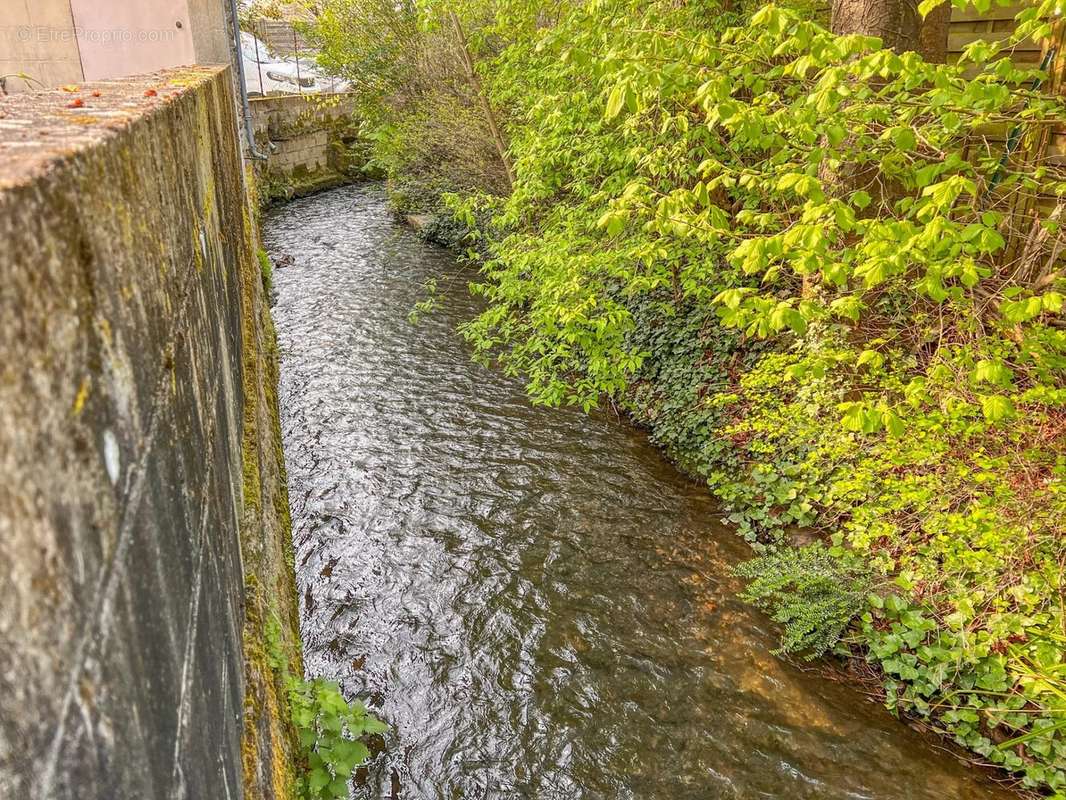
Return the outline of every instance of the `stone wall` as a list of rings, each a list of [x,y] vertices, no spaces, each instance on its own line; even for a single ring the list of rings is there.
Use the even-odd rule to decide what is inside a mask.
[[[258,149],[267,157],[266,163],[256,166],[265,201],[287,199],[351,181],[359,177],[365,161],[360,146],[360,133],[355,115],[355,101],[352,95],[297,94],[256,97],[250,99],[253,127]]]
[[[82,86],[79,92],[22,93],[0,101],[0,510],[0,798],[282,798],[290,795],[295,747],[263,631],[270,617],[281,622],[283,655],[299,670],[296,606],[275,390],[276,351],[256,255],[257,239],[239,145],[232,82],[226,69],[195,69]]]

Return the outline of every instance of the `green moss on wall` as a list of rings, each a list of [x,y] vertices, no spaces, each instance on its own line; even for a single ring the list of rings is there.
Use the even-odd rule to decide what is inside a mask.
[[[243,633],[245,656],[246,700],[242,758],[246,798],[250,800],[284,800],[296,797],[295,766],[299,750],[280,678],[270,664],[267,626],[272,618],[282,622],[277,636],[288,658],[291,673],[303,674],[300,644],[288,498],[277,395],[279,369],[276,337],[268,303],[269,261],[259,244],[254,178],[245,183],[248,193],[242,208],[243,229],[240,272],[243,412],[242,464],[244,517],[242,523],[242,553],[244,558],[246,618]]]

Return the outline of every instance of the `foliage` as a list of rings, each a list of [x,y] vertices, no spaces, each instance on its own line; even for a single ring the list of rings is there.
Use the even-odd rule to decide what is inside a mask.
[[[358,737],[384,732],[388,727],[367,713],[361,702],[346,702],[335,682],[318,679],[307,681],[292,678],[288,687],[293,718],[307,759],[308,773],[300,782],[301,795],[308,799],[349,798],[348,782],[354,770],[369,757],[369,749]]]
[[[785,622],[785,648],[825,649],[854,617],[849,637],[882,672],[889,706],[926,717],[987,760],[1019,772],[1027,785],[1066,790],[1065,605],[1066,421],[1066,285],[1060,263],[1065,174],[1042,156],[1048,131],[1066,117],[1062,99],[1034,89],[1044,75],[1009,60],[1010,40],[969,44],[958,64],[936,65],[882,48],[875,38],[832,35],[799,4],[725,9],[712,2],[471,0],[454,6],[466,28],[490,104],[504,117],[515,182],[507,194],[470,163],[496,163],[483,131],[461,159],[423,131],[445,131],[459,113],[424,100],[383,117],[378,146],[398,192],[416,207],[450,207],[459,228],[477,229],[471,253],[480,262],[486,311],[463,328],[479,356],[525,378],[533,402],[591,407],[606,397],[622,405],[685,466],[706,480],[742,534],[759,550],[749,594]],[[431,2],[413,11],[418,36],[444,48],[441,8]],[[1015,38],[1046,35],[1052,1],[1023,9]],[[796,526],[821,529],[828,546],[793,552],[783,534]],[[474,95],[455,80],[466,116],[464,131],[477,129]]]
[[[836,37],[789,8],[765,7],[731,29],[708,18],[712,10],[601,2],[578,8],[530,42],[516,41],[492,67],[494,102],[511,108],[516,187],[507,201],[467,199],[457,213],[489,208],[496,214],[480,292],[490,301],[487,311],[465,329],[479,353],[526,377],[535,402],[593,405],[603,393],[620,399],[686,466],[705,477],[750,542],[772,542],[788,527],[817,525],[834,533],[815,577],[835,573],[828,559],[862,558],[920,611],[925,640],[908,628],[901,650],[889,652],[896,621],[874,606],[859,631],[873,661],[883,667],[892,706],[925,715],[990,760],[1024,772],[1029,785],[1063,786],[1064,771],[1061,703],[1007,658],[1004,681],[991,688],[989,651],[1015,650],[1046,679],[1059,675],[1059,661],[1037,661],[1033,643],[1061,633],[1063,426],[1062,274],[1036,240],[1058,236],[1054,212],[1035,222],[1036,191],[1055,197],[1063,189],[1060,175],[1032,156],[1005,158],[985,134],[1012,124],[1063,118],[1060,102],[1030,91],[1033,75],[977,44],[959,66],[927,65],[912,54],[899,56],[862,37]],[[785,646],[829,646],[843,618],[865,611],[854,594],[811,596],[825,581],[803,579],[804,557],[777,549],[757,566],[796,557],[789,582],[753,585],[787,625]],[[1005,750],[985,742],[1016,739],[1040,729],[1039,752],[1024,740]],[[1029,711],[1003,717],[1004,695]]]
[[[387,174],[398,209],[405,212],[438,211],[440,195],[451,190],[502,192],[507,181],[480,104],[478,91],[465,71],[462,50],[451,28],[440,22],[448,9],[379,0],[321,0],[315,4],[315,22],[305,28],[308,38],[319,50],[318,62],[329,72],[346,78],[356,88],[360,116],[374,127],[370,168]],[[479,45],[488,49],[492,44],[479,38]]]
[[[262,249],[257,250],[257,258],[259,263],[262,283],[265,294],[269,298],[272,293],[272,281],[273,267],[269,255]]]
[[[823,546],[817,544],[799,548],[780,548],[744,563],[735,570],[738,575],[751,581],[741,597],[770,612],[774,620],[783,626],[781,652],[804,651],[808,660],[823,654],[834,646],[854,618],[865,610],[872,582],[869,572],[854,558],[847,560],[832,556]]]
[[[431,278],[424,284],[425,294],[424,299],[415,303],[408,315],[408,322],[413,325],[417,325],[423,314],[427,314],[435,309],[437,302],[437,284],[435,278]]]
[[[889,708],[901,708],[933,719],[947,734],[988,761],[1012,770],[1024,771],[1026,785],[1061,789],[1066,744],[1061,733],[1066,726],[1066,695],[1062,692],[1063,636],[1030,625],[1024,617],[1009,612],[992,615],[985,627],[975,629],[964,608],[940,620],[928,607],[892,593],[886,597],[870,597],[871,607],[862,617],[862,631],[873,656],[887,675],[885,683]]]
[[[1030,785],[1060,785],[1064,751],[1063,628],[1063,464],[1060,427],[1045,428],[1047,421],[1006,427],[930,412],[912,417],[905,437],[853,432],[835,424],[836,403],[847,384],[787,378],[803,350],[752,352],[734,331],[714,325],[714,313],[697,305],[656,321],[653,302],[635,304],[636,344],[649,352],[625,396],[627,407],[685,467],[705,477],[725,504],[732,520],[753,541],[786,543],[780,533],[796,525],[816,524],[833,532],[827,558],[867,559],[879,591],[852,611],[861,618],[848,640],[868,647],[868,658],[883,669],[889,707],[923,716],[992,763],[1023,770]],[[758,562],[775,591],[753,584],[748,593],[785,624],[814,611],[796,583],[773,584],[778,559],[788,559],[780,550]],[[807,643],[792,639],[786,626],[785,650],[804,649]]]
[[[515,231],[501,242],[482,288],[494,305],[468,332],[482,350],[498,349],[531,379],[531,390],[540,401],[594,403],[601,393],[618,393],[642,358],[623,344],[632,317],[611,298],[610,282],[630,296],[665,286],[715,306],[723,322],[752,336],[801,335],[816,321],[861,344],[810,366],[816,372],[865,370],[884,362],[890,341],[924,350],[915,377],[966,372],[967,403],[991,421],[1013,416],[1019,402],[1061,403],[1061,396],[1024,395],[1062,366],[1063,335],[1046,323],[1062,309],[1063,295],[1052,287],[1062,276],[1003,258],[1017,218],[1004,211],[1032,199],[1038,184],[1049,194],[1064,190],[1043,165],[1000,163],[999,153],[977,151],[981,131],[1021,115],[1031,121],[1054,120],[1062,104],[1025,88],[1034,76],[999,58],[975,80],[963,78],[965,66],[932,65],[876,48],[876,39],[835,36],[786,9],[768,6],[752,16],[750,24],[689,37],[665,25],[645,27],[639,11],[602,2],[574,11],[572,26],[545,32],[537,44],[538,66],[530,70],[526,50],[499,65],[495,83],[500,105],[523,104],[523,124],[511,139],[521,180],[501,213],[501,225]],[[901,387],[842,404],[841,423],[855,430],[897,427],[907,397]],[[989,326],[1020,334],[986,341]],[[970,49],[970,58],[987,57],[990,46]]]
[[[368,759],[370,752],[362,737],[387,732],[388,726],[374,718],[360,701],[346,701],[337,683],[319,678],[309,680],[291,674],[280,644],[280,624],[273,618],[266,629],[272,666],[279,675],[287,691],[292,721],[296,728],[307,772],[299,778],[299,795],[306,800],[330,800],[349,797],[349,780],[354,770]]]

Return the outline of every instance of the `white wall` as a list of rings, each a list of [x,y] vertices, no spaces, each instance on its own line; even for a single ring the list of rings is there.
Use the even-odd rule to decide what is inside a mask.
[[[196,64],[227,63],[230,59],[227,0],[0,0],[0,76],[24,72],[47,87],[154,72],[164,68]],[[6,83],[8,91],[39,87],[36,83],[10,78]]]
[[[8,91],[26,90],[40,84],[9,77],[22,71],[46,86],[52,87],[81,81],[83,76],[69,0],[0,0],[3,9],[0,13],[0,76],[8,76],[4,83]]]

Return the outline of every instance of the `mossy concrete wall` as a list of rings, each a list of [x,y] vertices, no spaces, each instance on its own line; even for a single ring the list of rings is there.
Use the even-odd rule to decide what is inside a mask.
[[[291,662],[299,669],[295,596],[275,389],[277,363],[271,324],[256,257],[257,238],[240,149],[232,83],[227,69],[202,68],[81,86],[79,90],[16,95],[0,100],[0,592],[0,798],[272,798],[290,795],[294,744],[263,634],[267,619],[277,617]]]
[[[354,97],[348,94],[298,94],[255,97],[250,99],[253,127],[258,149],[266,156],[266,161],[257,163],[257,175],[264,201],[283,200],[346,183],[358,178],[366,161],[362,147]]]

